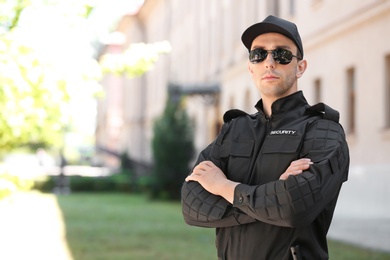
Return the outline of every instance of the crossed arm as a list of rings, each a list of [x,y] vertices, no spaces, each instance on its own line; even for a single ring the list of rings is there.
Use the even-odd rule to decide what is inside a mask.
[[[228,179],[221,169],[216,166],[213,162],[209,161],[203,161],[196,166],[193,171],[185,180],[187,181],[195,181],[199,183],[204,189],[213,194],[222,197],[233,205],[234,195],[234,191],[239,182],[234,182]],[[297,175],[308,169],[312,163],[310,159],[304,158],[293,161],[283,174],[282,173],[279,179],[281,180],[285,180],[291,175]]]
[[[280,175],[279,180],[260,185],[252,185],[242,184],[229,180],[217,165],[218,161],[208,161],[207,157],[208,151],[200,155],[199,162],[191,174],[187,177],[182,190],[183,215],[187,224],[206,227],[225,227],[260,221],[280,226],[295,227],[311,223],[316,216],[333,200],[337,198],[342,183],[346,180],[348,175],[349,157],[348,148],[342,130],[336,123],[322,121],[312,127],[312,131],[307,133],[301,153],[303,157],[311,159],[301,159],[291,162],[290,166]]]

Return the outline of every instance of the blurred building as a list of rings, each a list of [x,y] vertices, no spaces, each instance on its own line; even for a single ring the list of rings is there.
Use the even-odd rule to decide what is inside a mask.
[[[188,110],[195,123],[196,147],[199,151],[214,139],[222,122],[223,113],[230,108],[239,108],[251,113],[256,112],[254,105],[260,97],[247,70],[247,52],[240,39],[242,33],[249,25],[261,21],[270,13],[292,21],[298,25],[303,42],[308,69],[299,81],[299,88],[303,90],[310,103],[324,102],[341,112],[341,122],[347,133],[353,167],[365,170],[372,165],[382,165],[381,170],[390,171],[390,0],[263,0],[222,0],[218,1],[200,0],[147,0],[136,15],[123,16],[117,27],[116,38],[105,46],[103,53],[122,52],[130,43],[145,42],[151,43],[166,40],[172,44],[172,53],[161,56],[153,69],[141,77],[133,79],[111,75],[106,76],[102,82],[107,96],[98,103],[97,144],[106,155],[127,151],[131,158],[139,162],[149,164],[152,160],[151,142],[153,122],[164,110],[168,86],[175,86],[188,95],[187,102]],[[106,163],[116,164],[113,157],[105,156]]]

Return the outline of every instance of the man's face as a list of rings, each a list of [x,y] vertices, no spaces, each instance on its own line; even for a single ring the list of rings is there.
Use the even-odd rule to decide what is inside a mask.
[[[306,61],[300,61],[295,56],[289,64],[280,64],[276,62],[272,56],[271,52],[269,52],[265,60],[254,64],[248,61],[248,68],[252,76],[253,81],[260,92],[263,98],[269,98],[276,99],[287,96],[297,91],[297,80],[303,73],[306,67]],[[297,55],[297,48],[293,41],[281,34],[275,33],[266,33],[259,36],[253,40],[251,50],[259,48],[270,51],[278,48],[282,48],[291,51],[293,55]]]

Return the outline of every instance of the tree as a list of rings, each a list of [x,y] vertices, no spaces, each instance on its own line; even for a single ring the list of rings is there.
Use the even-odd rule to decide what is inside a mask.
[[[153,43],[135,43],[130,45],[123,53],[117,54],[106,54],[101,57],[100,64],[104,73],[110,73],[118,75],[123,75],[129,78],[140,76],[151,69],[158,58],[160,54],[169,53],[171,50],[171,46],[169,42],[165,41]]]
[[[38,36],[30,32],[26,20],[23,25],[22,20],[27,18],[22,15],[27,11],[32,11],[44,7],[51,8],[61,3],[54,1],[40,1],[18,0],[14,1],[0,0],[0,107],[1,111],[0,116],[0,154],[23,146],[34,150],[39,147],[61,146],[63,139],[63,134],[70,122],[69,116],[66,112],[68,103],[70,99],[69,88],[77,83],[84,86],[97,81],[99,77],[91,76],[97,72],[82,71],[77,74],[65,73],[62,67],[58,67],[59,62],[54,63],[41,55],[34,44],[35,40]],[[93,7],[85,1],[66,1],[69,6],[67,15],[86,19]],[[51,39],[41,39],[43,43]]]
[[[38,148],[50,148],[56,151],[63,147],[64,135],[73,129],[74,124],[72,120],[71,103],[83,103],[77,100],[79,96],[93,96],[101,91],[100,80],[103,73],[112,73],[123,74],[129,77],[139,76],[151,68],[157,59],[159,53],[166,52],[170,49],[169,43],[145,44],[131,45],[128,51],[121,55],[105,56],[100,65],[89,52],[92,47],[87,35],[91,31],[86,29],[86,22],[98,3],[96,0],[0,0],[0,152],[0,156],[13,150],[23,147],[34,151]],[[9,190],[9,181],[0,175],[0,198],[3,190]],[[131,0],[126,3],[131,4]]]
[[[177,199],[176,200],[180,198],[180,191],[182,183],[189,172],[189,164],[194,154],[193,134],[192,125],[183,105],[184,98],[177,100],[173,95],[169,95],[164,112],[160,118],[155,121],[154,128],[154,137],[152,141],[152,146],[154,159],[153,176],[152,198]]]
[[[82,30],[86,28],[87,20],[97,5],[97,0],[12,0],[0,0],[0,110],[0,154],[22,147],[33,149],[50,147],[56,150],[63,146],[64,135],[71,130],[75,132],[80,129],[74,129],[74,120],[71,108],[75,103],[79,103],[76,96],[91,96],[101,93],[100,79],[104,73],[111,73],[122,74],[128,77],[140,76],[152,67],[160,53],[169,51],[170,45],[166,42],[151,44],[139,44],[131,45],[125,53],[118,55],[107,55],[103,57],[100,64],[90,55],[86,55],[88,48],[92,49],[91,43]],[[80,37],[84,42],[80,43]]]

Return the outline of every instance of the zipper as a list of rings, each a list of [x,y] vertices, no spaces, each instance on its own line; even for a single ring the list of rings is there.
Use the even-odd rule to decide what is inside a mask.
[[[260,129],[264,127],[264,129],[265,130],[261,131],[262,136],[259,140],[257,149],[254,151],[253,158],[251,163],[251,167],[249,170],[248,178],[247,178],[246,182],[249,183],[252,178],[253,173],[256,162],[259,158],[260,155],[263,148],[263,144],[271,128],[272,123],[272,119],[273,119],[272,115],[268,117],[263,114],[264,115],[259,114],[258,119],[260,121],[262,121],[266,124],[260,128]],[[261,117],[263,117],[265,118],[265,122],[263,121]]]

